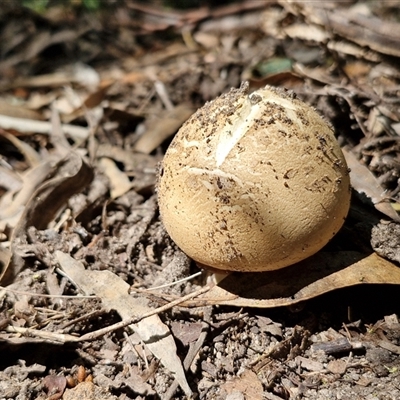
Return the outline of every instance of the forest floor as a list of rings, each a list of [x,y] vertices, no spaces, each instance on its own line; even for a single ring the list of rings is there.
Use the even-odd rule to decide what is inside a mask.
[[[0,11],[0,314],[0,399],[208,399],[251,400],[311,399],[394,400],[400,398],[399,242],[400,164],[400,6],[398,2],[329,1],[325,2],[258,1],[222,2],[218,7],[168,8],[159,1],[147,2],[110,2],[106,8],[88,12],[76,6],[56,6],[36,12],[7,1]],[[349,215],[340,233],[311,260],[283,275],[232,274],[221,287],[211,287],[206,275],[171,241],[160,220],[155,189],[159,164],[174,134],[196,108],[248,80],[252,91],[269,84],[291,90],[331,122],[350,168],[353,196]],[[316,281],[306,276],[316,263],[327,267]],[[349,270],[362,273],[363,279],[354,280]]]

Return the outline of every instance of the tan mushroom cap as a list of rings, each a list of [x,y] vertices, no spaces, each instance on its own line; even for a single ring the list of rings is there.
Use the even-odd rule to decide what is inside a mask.
[[[221,270],[244,271],[262,271],[278,269],[293,264],[310,256],[322,248],[340,229],[349,210],[350,198],[350,182],[346,163],[331,126],[312,108],[284,91],[268,87],[248,95],[248,84],[243,84],[240,89],[235,89],[206,104],[189,118],[176,135],[166,153],[158,183],[158,192],[161,217],[167,231],[178,246],[195,261]]]

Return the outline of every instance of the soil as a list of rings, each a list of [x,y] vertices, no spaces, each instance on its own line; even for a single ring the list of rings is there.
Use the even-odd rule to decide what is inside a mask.
[[[400,361],[399,282],[384,278],[375,284],[355,285],[342,283],[285,307],[257,307],[250,300],[239,307],[206,297],[213,277],[181,252],[168,235],[158,213],[156,186],[159,164],[175,132],[197,107],[247,80],[253,90],[268,84],[289,89],[315,107],[334,127],[351,169],[353,196],[350,212],[343,229],[319,254],[328,261],[351,252],[361,259],[374,255],[397,269],[400,258],[399,232],[400,174],[400,67],[400,8],[395,2],[298,2],[225,1],[217,7],[208,2],[196,2],[196,7],[152,1],[108,2],[91,12],[80,4],[56,5],[37,11],[9,2],[0,12],[0,143],[0,263],[0,399],[186,399],[343,399],[392,400],[400,398]],[[281,284],[290,290],[297,278]]]

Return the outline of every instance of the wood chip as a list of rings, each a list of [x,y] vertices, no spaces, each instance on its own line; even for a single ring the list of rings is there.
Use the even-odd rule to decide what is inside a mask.
[[[327,366],[327,369],[332,373],[341,375],[345,373],[347,367],[347,363],[343,360],[339,359],[338,360],[334,360],[329,362]]]

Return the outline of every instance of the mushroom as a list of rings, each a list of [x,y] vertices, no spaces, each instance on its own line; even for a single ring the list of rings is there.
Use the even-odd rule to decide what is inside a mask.
[[[294,264],[316,253],[336,234],[343,224],[349,209],[351,192],[348,168],[331,126],[313,108],[296,98],[293,93],[268,86],[249,94],[249,83],[243,83],[240,89],[234,89],[207,103],[190,117],[179,130],[167,150],[161,166],[158,184],[158,197],[161,217],[167,231],[173,240],[186,254],[199,263],[217,270],[250,272],[274,270]]]

